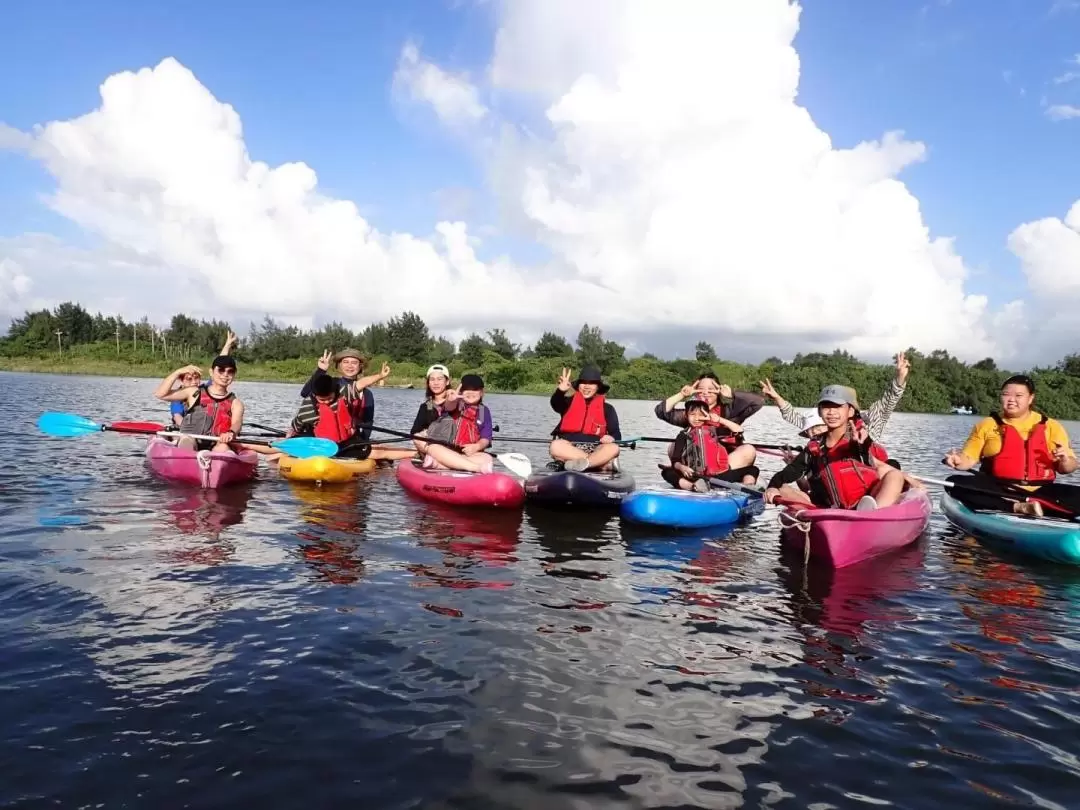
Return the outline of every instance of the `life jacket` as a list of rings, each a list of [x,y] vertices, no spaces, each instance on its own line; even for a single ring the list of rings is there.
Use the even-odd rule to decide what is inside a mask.
[[[347,406],[353,417],[354,423],[369,423],[373,421],[374,399],[369,389],[365,388],[357,395],[348,400]],[[343,377],[338,379],[339,389],[339,395],[344,398],[349,388],[355,382],[356,378],[351,379]]]
[[[848,437],[844,437],[831,448],[826,446],[823,440],[814,439],[807,443],[806,452],[810,462],[810,481],[812,494],[823,495],[829,506],[835,508],[852,509],[863,496],[867,495],[879,479],[876,469],[870,465],[866,451]],[[869,453],[874,455],[872,446]]]
[[[220,400],[210,395],[208,387],[200,387],[199,394],[195,402],[185,409],[183,419],[179,428],[181,433],[217,436],[232,429],[232,403],[236,395],[230,392]]]
[[[607,434],[607,427],[605,413],[605,395],[598,394],[587,401],[581,393],[575,391],[567,410],[563,415],[556,432],[560,434],[583,434],[592,436],[601,437]]]
[[[464,406],[464,403],[453,411],[446,412],[437,418],[427,430],[427,436],[461,446],[477,442],[480,438],[480,426],[482,404]]]
[[[869,451],[870,455],[884,463],[888,463],[889,457],[887,450],[877,442],[872,440],[870,446]],[[852,420],[851,428],[856,431],[862,428],[866,427],[865,422],[859,417]]]
[[[1039,422],[1031,431],[1026,442],[1014,427],[1005,423],[999,415],[995,413],[990,415],[998,426],[1002,444],[1000,452],[983,460],[980,470],[996,478],[1026,483],[1031,482],[1045,483],[1054,481],[1056,476],[1053,456],[1047,440],[1047,424],[1048,418],[1044,413]]]
[[[682,462],[693,470],[696,474],[710,476],[717,475],[727,471],[730,467],[727,450],[723,445],[714,428],[705,426],[697,428],[689,428],[685,431],[687,438],[683,455]]]
[[[329,403],[321,402],[313,396],[311,401],[316,413],[316,420],[313,430],[314,437],[328,439],[339,444],[345,442],[355,434],[354,415],[346,398],[340,395]]]
[[[729,448],[733,448],[744,443],[744,437],[740,434],[733,433],[727,428],[720,425],[713,425],[713,429],[716,433],[717,439]],[[722,401],[718,400],[716,405],[710,409],[710,414],[714,414],[722,418],[727,419],[728,408]]]

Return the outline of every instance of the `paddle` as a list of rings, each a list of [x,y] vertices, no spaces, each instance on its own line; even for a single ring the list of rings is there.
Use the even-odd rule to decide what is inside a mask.
[[[532,463],[527,456],[520,453],[502,453],[498,454],[492,454],[497,461],[516,475],[524,479],[532,475],[533,470]],[[380,427],[373,425],[365,425],[375,431],[385,433],[405,439],[410,439],[447,447],[461,454],[464,448],[453,443],[428,437]]]
[[[40,430],[48,435],[65,438],[87,435],[104,431],[114,430],[115,426],[111,424],[101,424],[75,414],[56,412],[45,412],[38,418],[37,425]],[[262,439],[237,437],[236,443],[267,445],[296,458],[308,458],[318,456],[334,457],[338,450],[337,444],[331,440],[309,437],[298,437],[273,441]],[[148,423],[149,427],[142,429],[133,429],[129,426],[136,423],[117,423],[127,426],[115,432],[172,437],[184,436],[188,438],[218,441],[218,436],[181,434],[176,431],[161,430],[159,425]]]
[[[501,436],[497,438],[502,441],[524,443],[549,444],[553,441],[555,437],[540,438],[520,437],[503,437]],[[613,443],[620,446],[627,446],[633,448],[637,441],[643,440],[639,437],[633,437],[614,441]]]
[[[1035,494],[1015,485],[1003,482],[995,482],[996,488],[985,487],[976,485],[979,480],[976,475],[972,475],[973,482],[963,481],[951,481],[912,475],[913,478],[922,482],[936,485],[946,488],[959,488],[1007,498],[1012,494],[1023,496],[1015,500],[1025,500],[1038,503],[1045,508],[1068,515],[1071,521],[1079,518],[1071,509],[1039,497]]]
[[[280,429],[259,424],[250,421],[247,426],[255,429],[264,431],[264,432],[278,436],[285,436],[286,432]]]

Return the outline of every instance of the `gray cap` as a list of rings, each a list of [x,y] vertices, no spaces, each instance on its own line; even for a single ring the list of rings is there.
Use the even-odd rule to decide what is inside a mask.
[[[817,405],[820,407],[823,403],[844,404],[848,404],[858,410],[859,408],[855,390],[850,387],[839,385],[830,385],[824,387],[821,391]]]

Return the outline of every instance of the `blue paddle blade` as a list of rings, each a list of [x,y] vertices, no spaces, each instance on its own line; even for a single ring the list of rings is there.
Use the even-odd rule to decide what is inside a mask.
[[[101,431],[102,425],[86,418],[74,414],[58,412],[44,412],[37,421],[37,426],[42,432],[52,436],[63,437],[71,437],[85,435]]]
[[[327,439],[311,437],[296,437],[272,442],[271,446],[291,456],[298,458],[308,458],[320,456],[329,457],[335,456],[339,449],[337,443]]]

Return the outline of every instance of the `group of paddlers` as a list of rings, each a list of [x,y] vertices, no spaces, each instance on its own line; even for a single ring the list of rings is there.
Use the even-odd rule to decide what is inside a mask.
[[[752,486],[758,481],[757,449],[744,438],[744,423],[771,398],[807,443],[784,454],[786,465],[770,479],[764,491],[764,500],[803,503],[826,507],[865,510],[894,505],[906,488],[923,486],[890,457],[880,440],[891,414],[904,393],[910,365],[903,353],[896,355],[896,376],[879,399],[862,410],[855,389],[838,384],[823,387],[814,412],[803,416],[764,379],[760,393],[733,391],[709,371],[655,406],[655,416],[681,430],[668,447],[668,464],[660,471],[664,481],[681,489],[708,492],[714,480]],[[390,448],[371,439],[376,407],[371,388],[390,376],[389,364],[363,377],[367,359],[353,348],[324,353],[300,394],[301,403],[286,432],[286,436],[318,436],[338,443],[338,457],[367,458],[388,462],[421,457],[424,468],[490,473],[493,468],[493,419],[484,399],[484,382],[478,374],[465,374],[454,387],[448,367],[436,363],[427,370],[425,395],[409,432],[412,448]],[[1045,507],[1057,514],[1080,514],[1079,488],[1057,483],[1056,476],[1074,472],[1078,464],[1062,425],[1033,410],[1036,386],[1029,376],[1016,375],[1003,382],[1000,394],[1001,410],[976,424],[962,450],[948,450],[943,463],[962,472],[979,467],[979,485],[955,486],[953,496],[972,507],[1041,516]],[[564,367],[549,402],[560,420],[550,434],[551,469],[618,473],[623,440],[616,409],[606,398],[609,388],[598,368],[586,365],[576,377]],[[163,380],[154,395],[172,404],[178,443],[196,449],[251,449],[276,462],[278,451],[240,439],[245,406],[231,390],[237,367],[230,353],[237,339],[231,332],[220,354],[210,364],[210,382],[203,382],[197,366],[179,368]],[[195,440],[184,435],[216,435],[217,441]],[[973,476],[953,476],[948,480],[970,482]],[[337,376],[330,374],[331,361],[336,364]]]

